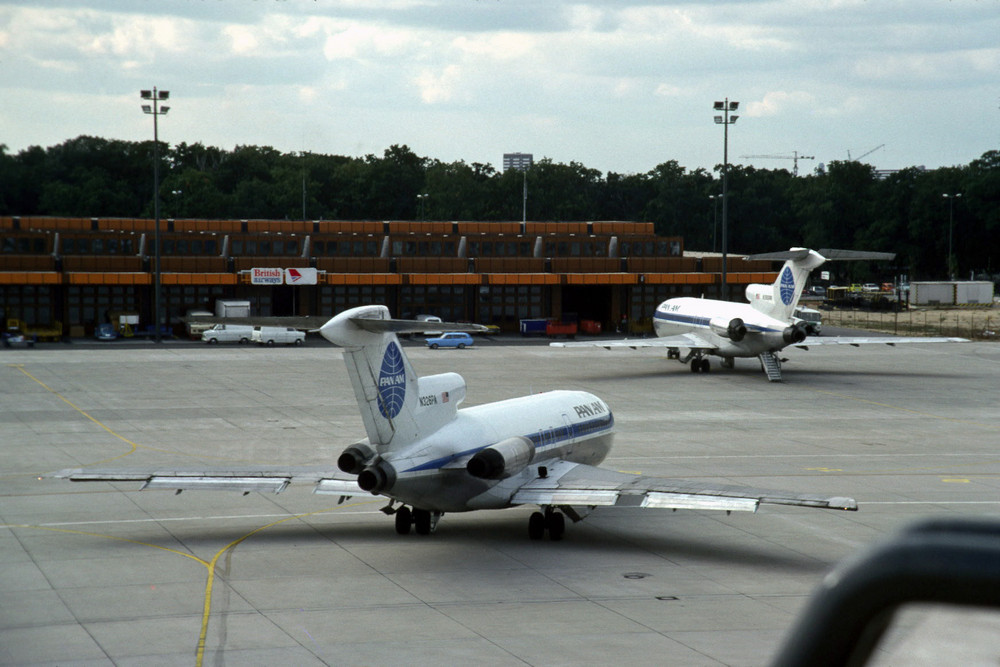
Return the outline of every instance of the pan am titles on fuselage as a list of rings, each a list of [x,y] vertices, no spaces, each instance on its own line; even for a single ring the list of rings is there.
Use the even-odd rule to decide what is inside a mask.
[[[385,306],[363,306],[340,313],[319,329],[322,337],[344,348],[344,361],[368,437],[346,448],[337,459],[337,471],[327,466],[293,467],[181,468],[139,470],[88,468],[62,471],[54,476],[75,481],[132,481],[144,484],[142,489],[264,491],[277,493],[296,482],[312,483],[316,493],[348,497],[375,494],[389,499],[382,511],[394,515],[396,532],[430,534],[444,513],[531,505],[539,508],[529,516],[528,533],[532,539],[563,537],[567,517],[576,522],[600,506],[738,511],[756,511],[760,504],[781,504],[856,511],[854,499],[628,474],[597,467],[611,451],[616,421],[607,403],[589,392],[557,390],[459,409],[467,393],[464,379],[457,372],[417,377],[395,334],[426,330],[427,322],[391,319]],[[475,325],[441,324],[449,330],[478,330]]]
[[[770,381],[782,380],[780,351],[790,346],[806,349],[818,345],[845,345],[968,342],[961,338],[904,337],[887,336],[807,338],[806,324],[793,316],[810,272],[828,260],[893,259],[893,253],[872,253],[842,250],[822,250],[818,252],[803,248],[793,248],[788,251],[749,256],[748,259],[785,261],[776,281],[770,285],[752,284],[746,288],[746,303],[684,297],[673,298],[659,304],[653,315],[654,339],[599,340],[588,342],[553,342],[552,347],[666,348],[668,357],[689,364],[691,371],[706,373],[710,370],[709,356],[719,356],[724,367],[733,368],[735,358],[756,358]]]

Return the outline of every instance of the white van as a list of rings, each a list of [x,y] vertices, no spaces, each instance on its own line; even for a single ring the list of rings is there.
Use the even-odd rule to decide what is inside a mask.
[[[246,344],[251,340],[254,328],[248,325],[216,324],[202,334],[201,338],[205,343],[214,344],[221,342],[237,342],[241,344]]]
[[[294,328],[288,327],[254,327],[251,339],[254,343],[270,345],[281,344],[288,344],[301,345],[304,341],[305,337],[305,333]]]
[[[793,321],[796,324],[803,323],[807,335],[818,336],[821,334],[822,322],[822,315],[820,311],[806,307],[797,307],[794,312]]]

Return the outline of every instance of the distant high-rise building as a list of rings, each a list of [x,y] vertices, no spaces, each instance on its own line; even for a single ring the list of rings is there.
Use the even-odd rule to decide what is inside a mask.
[[[503,156],[503,167],[504,171],[512,169],[524,171],[533,166],[533,154],[521,153],[505,153]]]

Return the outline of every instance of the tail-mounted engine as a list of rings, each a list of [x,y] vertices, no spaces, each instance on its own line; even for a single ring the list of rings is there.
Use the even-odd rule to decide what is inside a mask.
[[[481,450],[472,457],[467,464],[467,472],[476,478],[495,480],[507,478],[516,474],[526,467],[535,456],[535,446],[529,439],[522,437],[514,437],[499,442]]]
[[[368,491],[376,495],[391,488],[395,483],[397,477],[395,468],[391,464],[384,460],[379,460],[374,464],[369,466],[362,470],[358,476],[357,481],[359,487],[363,490]]]
[[[782,333],[783,339],[787,344],[795,344],[803,342],[807,336],[805,328],[797,325],[793,325],[786,328]]]
[[[350,446],[344,450],[337,461],[338,468],[345,473],[357,475],[362,471],[367,464],[375,458],[376,454],[372,448],[364,443],[359,443]]]
[[[710,320],[709,325],[711,330],[718,335],[725,337],[735,342],[740,342],[745,336],[747,332],[747,328],[744,322],[741,318],[734,318],[727,320],[726,318],[718,317]]]

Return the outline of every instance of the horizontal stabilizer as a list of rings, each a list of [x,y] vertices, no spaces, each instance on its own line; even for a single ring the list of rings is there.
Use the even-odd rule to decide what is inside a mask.
[[[809,249],[803,248],[797,248],[797,249],[758,254],[746,256],[745,259],[750,260],[795,261],[805,259],[809,254]]]
[[[374,333],[394,333],[398,334],[432,332],[458,332],[481,333],[489,330],[484,325],[465,323],[434,322],[414,320],[367,318],[358,317],[353,317],[349,320],[361,329]]]
[[[884,252],[860,251],[837,249],[821,249],[817,251],[829,261],[868,260],[892,260],[896,258],[896,253]]]

